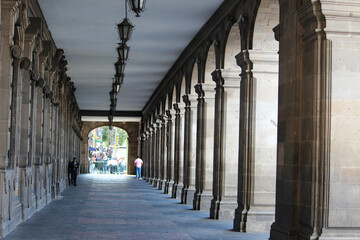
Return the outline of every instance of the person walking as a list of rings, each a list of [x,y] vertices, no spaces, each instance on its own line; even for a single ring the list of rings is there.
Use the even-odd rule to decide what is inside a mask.
[[[139,156],[138,155],[134,162],[134,164],[136,168],[136,177],[137,179],[141,179],[141,168],[143,164],[142,158],[141,160]]]
[[[77,176],[78,172],[79,164],[76,157],[74,157],[72,162],[69,163],[69,167],[71,172],[71,181],[72,185],[76,186],[77,184],[76,185]]]

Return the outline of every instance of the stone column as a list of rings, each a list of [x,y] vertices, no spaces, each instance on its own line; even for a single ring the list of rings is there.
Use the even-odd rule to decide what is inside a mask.
[[[214,154],[213,188],[213,198],[211,202],[210,214],[210,218],[215,219],[233,219],[234,215],[234,210],[237,206],[237,200],[238,158],[238,141],[239,123],[240,93],[239,89],[240,85],[240,79],[237,72],[230,70],[215,70],[212,74],[214,82],[216,82],[215,107],[215,119]]]
[[[133,166],[134,165],[133,163],[137,156],[139,155],[138,150],[138,139],[137,141],[138,136],[136,135],[131,135],[133,136],[129,136],[128,143],[128,165],[127,174],[135,174],[135,170]]]
[[[0,4],[1,25],[0,34],[1,32],[0,70],[0,100],[2,105],[0,108],[0,188],[1,194],[0,198],[1,218],[0,222],[1,226],[0,231],[1,236],[4,236],[15,228],[21,221],[21,206],[19,203],[18,187],[19,183],[18,177],[18,170],[16,166],[15,145],[16,140],[15,136],[16,127],[17,109],[16,99],[17,93],[17,73],[22,52],[21,48],[18,41],[13,42],[14,26],[16,20],[15,16],[19,6],[18,2],[12,1],[6,1],[2,0]]]
[[[175,128],[174,124],[172,120],[172,115],[173,117],[175,113],[174,110],[171,109],[166,111],[167,120],[166,131],[166,136],[167,134],[166,141],[166,147],[167,153],[166,151],[167,157],[166,156],[167,161],[166,176],[166,180],[164,192],[166,194],[172,193],[172,190],[174,182],[174,153],[175,151],[174,146]]]
[[[140,142],[141,140],[140,145],[141,149],[140,150],[140,155],[143,161],[142,174],[142,179],[146,179],[147,176],[146,173],[147,157],[146,152],[146,134],[147,133],[143,132],[141,134]]]
[[[161,131],[159,123],[155,122],[153,125],[154,131],[155,137],[154,135],[155,140],[154,147],[154,174],[155,178],[153,184],[154,187],[158,188],[160,180],[160,143]]]
[[[144,163],[144,177],[143,179],[148,182],[149,180],[149,167],[150,163],[149,146],[149,132],[146,130],[144,133],[145,140],[144,143],[145,144],[144,149],[145,151],[143,159]]]
[[[340,4],[335,1],[304,1],[301,5],[286,0],[281,6],[280,33],[279,126],[277,173],[276,211],[275,220],[271,228],[270,239],[279,240],[292,238],[303,239],[358,239],[360,232],[359,175],[360,164],[358,160],[359,152],[358,143],[360,139],[359,132],[359,106],[360,95],[358,90],[359,82],[359,65],[356,61],[360,56],[359,18],[360,2],[344,0]],[[285,26],[289,26],[287,32],[282,32]],[[288,45],[295,41],[297,45]]]
[[[150,126],[149,129],[149,158],[149,184],[151,184],[152,186],[154,179],[154,162],[153,164],[154,158],[154,130],[152,126]]]
[[[184,186],[182,190],[181,199],[181,203],[186,204],[191,204],[194,197],[195,189],[195,181],[196,149],[197,115],[197,103],[195,95],[184,95],[183,100],[185,104],[185,118],[184,141]]]
[[[172,106],[174,106],[174,110],[176,111],[175,116],[175,144],[174,167],[174,185],[172,191],[172,198],[180,198],[181,196],[181,191],[183,187],[183,171],[184,141],[184,104],[178,103],[176,103]]]
[[[159,191],[160,190],[164,190],[165,189],[166,177],[166,173],[165,169],[167,168],[166,163],[167,163],[166,158],[167,157],[166,152],[166,134],[167,128],[164,116],[161,116],[161,120],[160,125],[161,123],[160,130],[160,134],[161,132],[160,139],[160,182],[158,186]]]
[[[200,210],[209,209],[211,204],[212,194],[213,170],[213,158],[214,136],[214,109],[215,95],[214,84],[199,83],[195,87],[196,93],[198,94],[197,131],[196,173],[196,190],[194,194],[193,206],[194,210]]]

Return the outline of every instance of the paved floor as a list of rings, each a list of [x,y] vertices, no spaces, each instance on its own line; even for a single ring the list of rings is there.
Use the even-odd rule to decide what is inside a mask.
[[[21,224],[4,239],[95,239],[107,239],[158,240],[162,239],[167,240],[177,239],[181,240],[200,239],[209,239],[218,240],[222,239],[259,240],[268,239],[268,233],[260,234],[241,233],[231,231],[233,221],[221,221],[208,219],[209,211],[197,211],[191,210],[191,206],[180,204],[178,199],[172,199],[144,181],[135,179],[131,176],[107,175],[81,175],[78,180],[78,186],[66,189],[62,194],[61,199],[52,202],[27,221]]]

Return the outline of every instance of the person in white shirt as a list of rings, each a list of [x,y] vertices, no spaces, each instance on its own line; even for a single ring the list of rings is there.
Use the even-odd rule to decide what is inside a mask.
[[[134,162],[134,164],[136,168],[136,177],[137,179],[141,179],[141,168],[143,164],[142,158],[141,160],[139,156],[138,155]]]

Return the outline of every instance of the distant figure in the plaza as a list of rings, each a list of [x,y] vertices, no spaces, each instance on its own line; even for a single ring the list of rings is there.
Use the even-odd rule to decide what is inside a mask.
[[[78,158],[74,157],[72,162],[68,164],[70,165],[69,166],[71,173],[71,184],[75,186],[77,185],[76,183],[79,166],[79,162],[78,164],[77,159]]]
[[[136,177],[137,179],[141,179],[141,168],[143,164],[142,158],[141,160],[139,156],[138,155],[134,162],[134,164],[136,168]]]
[[[103,169],[104,173],[107,173],[107,164],[108,158],[106,154],[104,154],[102,159],[103,161]]]

